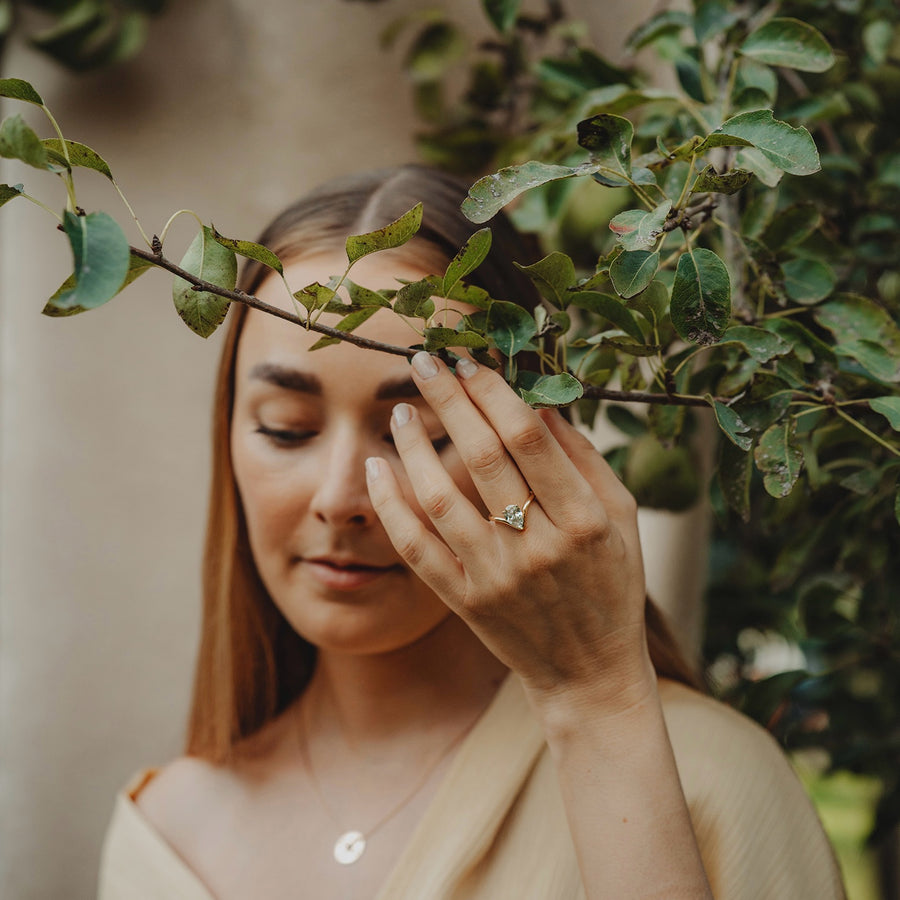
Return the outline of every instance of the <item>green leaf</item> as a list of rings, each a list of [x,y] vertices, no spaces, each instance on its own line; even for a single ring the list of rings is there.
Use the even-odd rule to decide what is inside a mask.
[[[424,336],[424,350],[431,352],[448,347],[463,347],[473,349],[485,349],[489,348],[489,342],[481,335],[472,331],[464,331],[460,332],[448,327],[433,327],[425,329]]]
[[[81,217],[66,210],[64,214],[63,225],[73,251],[75,284],[55,299],[54,305],[60,309],[77,307],[92,309],[112,299],[122,288],[129,269],[131,254],[128,242],[119,225],[107,213],[97,212]]]
[[[716,131],[703,138],[696,136],[680,145],[668,155],[673,160],[688,160],[694,157],[701,157],[711,150],[722,147],[747,147],[752,146],[751,142],[743,138]]]
[[[215,240],[224,247],[243,257],[259,262],[283,276],[284,272],[282,262],[276,254],[267,248],[257,243],[248,241],[228,238],[219,233],[213,225],[212,231]]]
[[[457,253],[449,264],[444,275],[441,292],[443,296],[448,296],[458,282],[469,274],[481,264],[486,257],[491,247],[492,237],[490,228],[482,228],[471,235],[464,245]]]
[[[391,308],[391,301],[378,292],[362,286],[348,279],[344,279],[344,284],[347,288],[351,300],[351,304],[354,310],[377,308]]]
[[[627,250],[647,250],[655,245],[659,237],[663,232],[664,225],[672,206],[672,200],[665,200],[653,210],[648,212],[643,210],[627,210],[614,217],[609,224],[609,228],[616,236],[617,241]]]
[[[48,154],[37,135],[25,122],[21,116],[17,114],[5,119],[0,126],[0,157],[20,160],[31,166],[40,169],[46,169],[49,163]]]
[[[486,330],[501,353],[508,357],[513,357],[528,344],[537,332],[536,322],[529,312],[516,304],[505,301],[493,301],[486,315]]]
[[[792,419],[773,425],[764,432],[754,452],[754,456],[757,467],[764,477],[764,487],[771,496],[779,499],[789,495],[799,476],[803,466],[803,452],[795,443],[796,421]]]
[[[24,80],[16,78],[4,78],[0,80],[0,97],[20,100],[40,106],[43,106],[43,101],[41,97],[31,84]]]
[[[315,282],[304,287],[293,294],[294,299],[301,303],[307,310],[311,312],[328,307],[335,302],[336,294],[332,287]],[[343,307],[342,302],[338,299],[336,303]]]
[[[743,346],[757,362],[765,363],[778,356],[788,353],[791,349],[791,345],[785,340],[776,334],[761,328],[750,326],[735,326],[727,329],[721,339],[721,343],[735,342]]]
[[[429,87],[437,83],[450,66],[462,57],[466,51],[466,43],[458,28],[447,21],[436,21],[425,26],[414,39],[405,58],[405,68],[410,78],[416,85]]]
[[[791,299],[802,305],[811,305],[819,302],[831,294],[837,282],[837,278],[833,269],[826,264],[815,260],[805,259],[796,259],[783,263],[782,268],[786,293]]]
[[[794,175],[807,175],[819,171],[821,167],[818,152],[814,142],[808,131],[802,127],[793,128],[787,123],[775,119],[770,109],[742,113],[727,120],[716,132],[746,139],[758,149],[768,162],[780,170]]]
[[[834,64],[835,58],[830,46],[822,34],[813,26],[794,18],[773,18],[749,35],[739,49],[741,54],[762,63],[809,72],[824,72]]]
[[[723,0],[702,0],[695,5],[694,24],[694,31],[698,44],[702,44],[725,31],[740,20],[742,14],[735,10],[729,9],[729,4]]]
[[[733,409],[708,395],[706,399],[714,410],[719,428],[734,445],[745,451],[749,450],[752,445],[752,439],[745,434],[750,430],[748,426]]]
[[[754,431],[764,431],[781,418],[788,408],[792,399],[792,392],[787,382],[773,375],[764,372],[755,374],[749,390],[734,404],[734,408],[744,422]]]
[[[237,260],[234,252],[216,241],[211,227],[203,226],[189,247],[180,264],[181,268],[200,279],[228,290],[234,290],[237,276]],[[176,277],[173,284],[173,300],[178,313],[191,330],[205,338],[212,334],[225,318],[230,301],[213,293],[194,289],[190,282]]]
[[[642,315],[648,323],[657,327],[661,324],[669,309],[669,291],[659,279],[652,281],[645,290],[631,298],[628,305]]]
[[[680,256],[673,285],[670,311],[673,324],[681,339],[698,344],[712,344],[720,339],[731,319],[730,280],[724,262],[713,252],[704,248],[696,248]]]
[[[745,451],[749,448],[741,448],[729,440],[720,442],[718,463],[716,474],[722,494],[728,506],[746,522],[750,520],[750,485],[753,465],[752,456]]]
[[[623,298],[630,298],[641,292],[653,281],[659,266],[659,253],[643,250],[623,251],[610,265],[609,274],[616,292]]]
[[[765,227],[759,237],[760,241],[775,252],[779,252],[803,242],[818,229],[822,221],[821,213],[813,203],[799,203],[776,212],[771,220]]]
[[[570,297],[567,292],[569,287],[576,281],[576,274],[574,264],[569,256],[559,251],[554,251],[532,265],[524,266],[515,263],[516,267],[527,274],[538,289],[542,296],[557,308],[563,310],[570,303]]]
[[[57,305],[58,300],[72,291],[76,283],[75,275],[73,274],[66,279],[48,300],[42,311],[43,315],[50,317],[66,317],[87,311],[86,307],[79,305],[62,307]],[[125,279],[120,288],[120,292],[140,276],[155,266],[139,256],[130,255],[129,266]]]
[[[735,161],[737,165],[749,171],[760,181],[768,187],[776,187],[784,176],[783,170],[776,166],[759,150],[754,147],[746,147],[737,154]]]
[[[419,281],[406,284],[398,290],[393,303],[393,308],[395,312],[401,315],[414,318],[427,317],[430,313],[427,306],[430,302],[430,310],[433,311],[434,305],[431,301],[431,297],[439,291],[439,286],[432,284],[427,278]]]
[[[20,184],[12,186],[5,184],[0,184],[0,207],[16,197],[21,196],[24,190],[24,185]]]
[[[508,32],[515,22],[522,0],[482,0],[482,5],[487,16],[497,30],[503,33]]]
[[[678,34],[682,29],[691,27],[692,21],[690,14],[680,10],[664,10],[657,13],[637,27],[627,38],[626,46],[631,51],[635,51],[660,38],[665,36]]]
[[[471,186],[461,208],[465,216],[474,223],[479,224],[486,222],[508,203],[525,191],[548,182],[581,174],[590,174],[597,169],[595,165],[575,167],[545,164],[537,161],[530,161],[520,165],[507,167],[480,179]]]
[[[690,193],[712,192],[730,195],[737,193],[750,181],[753,176],[751,172],[741,169],[737,169],[718,175],[712,165],[707,165],[698,175],[690,189]]]
[[[619,298],[612,295],[594,291],[582,291],[573,294],[570,301],[572,305],[589,311],[607,319],[628,335],[641,344],[644,344],[644,336],[638,324],[630,310],[623,304]]]
[[[857,295],[843,294],[817,308],[814,313],[816,321],[835,335],[834,350],[838,355],[854,359],[878,379],[888,382],[900,382],[900,329],[887,312],[873,301]]]
[[[590,153],[592,161],[602,166],[601,174],[618,176],[625,179],[630,179],[632,174],[631,147],[633,136],[633,125],[628,119],[610,114],[601,114],[581,121],[577,123],[578,144]]]
[[[349,236],[346,240],[346,251],[349,263],[352,264],[371,253],[402,246],[414,236],[421,226],[423,211],[422,203],[420,202],[397,219],[382,228],[363,234]]]
[[[869,399],[869,405],[872,410],[883,415],[888,421],[893,430],[900,431],[900,397],[896,396],[885,396]]]
[[[551,408],[569,404],[579,399],[583,394],[583,385],[569,373],[561,373],[555,375],[541,376],[528,387],[519,387],[518,392],[523,400],[530,406],[536,408]]]
[[[110,168],[103,158],[92,149],[84,144],[66,139],[65,145],[68,152],[68,167],[76,166],[91,169],[100,173],[111,181],[113,177]],[[45,149],[56,156],[62,165],[66,165],[62,142],[57,138],[45,139],[41,142]]]

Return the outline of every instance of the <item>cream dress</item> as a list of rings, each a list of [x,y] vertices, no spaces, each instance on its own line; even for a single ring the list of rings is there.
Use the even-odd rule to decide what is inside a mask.
[[[376,900],[583,900],[584,894],[552,760],[517,677],[510,675],[461,746],[428,809],[378,895]],[[832,851],[805,792],[773,739],[754,723],[720,703],[672,682],[660,683],[666,721],[700,850],[716,900],[841,900],[844,895]],[[214,896],[143,815],[134,800],[156,771],[142,770],[118,796],[103,848],[98,900],[214,900]]]

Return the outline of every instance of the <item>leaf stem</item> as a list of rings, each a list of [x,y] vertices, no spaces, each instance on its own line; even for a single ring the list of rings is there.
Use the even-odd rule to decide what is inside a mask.
[[[838,407],[833,407],[838,416],[839,416],[895,455],[900,457],[900,450],[886,441],[863,425],[858,421],[844,412]]]
[[[36,205],[46,211],[60,223],[63,221],[61,216],[52,209],[36,198],[23,191],[21,191],[20,196]]]
[[[128,200],[115,179],[111,179],[112,183],[120,198],[126,207],[146,244],[152,249],[152,242],[146,233],[137,217],[135,212]]]

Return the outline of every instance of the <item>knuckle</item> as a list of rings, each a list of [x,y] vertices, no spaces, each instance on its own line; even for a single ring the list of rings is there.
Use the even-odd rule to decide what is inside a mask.
[[[406,531],[401,535],[397,536],[394,541],[394,548],[402,559],[414,570],[422,564],[425,556],[425,547],[420,534],[413,531]]]
[[[539,455],[545,452],[547,433],[546,427],[539,419],[535,418],[522,424],[510,438],[511,449],[523,455]]]
[[[467,455],[468,466],[473,473],[484,478],[489,478],[499,473],[506,466],[506,451],[502,444],[495,440],[485,440],[476,445]]]
[[[428,517],[433,520],[439,520],[445,517],[454,506],[453,498],[441,488],[436,488],[424,491],[419,498],[419,502],[423,510]]]

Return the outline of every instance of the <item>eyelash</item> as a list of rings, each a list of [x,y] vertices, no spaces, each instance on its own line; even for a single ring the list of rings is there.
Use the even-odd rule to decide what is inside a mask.
[[[260,424],[255,431],[264,436],[277,446],[286,448],[296,446],[315,436],[317,432],[300,432],[283,429],[274,429]],[[432,445],[436,453],[441,453],[451,442],[449,435],[445,435],[432,441]],[[395,442],[391,434],[387,432],[384,436],[385,441],[393,447]]]

